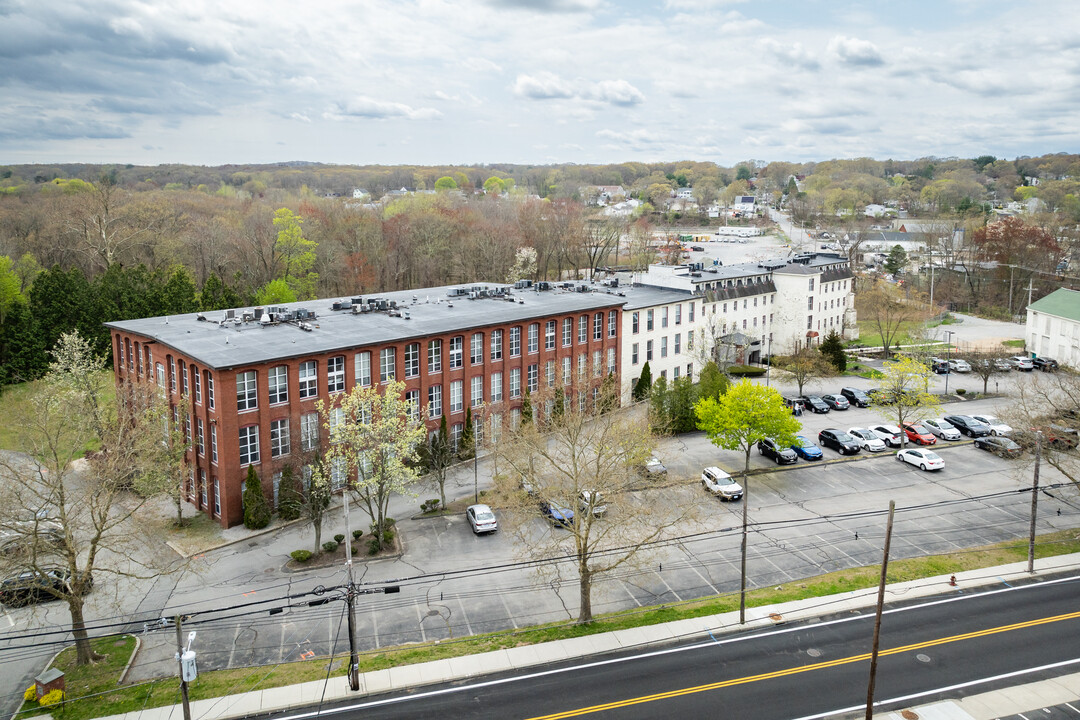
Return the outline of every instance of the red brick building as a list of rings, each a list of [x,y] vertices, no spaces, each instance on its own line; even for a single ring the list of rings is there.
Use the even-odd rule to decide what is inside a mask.
[[[621,306],[627,300],[614,292],[586,292],[541,283],[539,287],[476,286],[434,288],[333,301],[319,300],[283,306],[110,322],[117,385],[136,379],[153,379],[168,393],[174,420],[190,438],[188,500],[229,527],[242,522],[241,488],[249,465],[255,465],[268,497],[276,503],[281,469],[290,463],[300,473],[305,453],[322,448],[327,441],[315,409],[316,402],[360,385],[377,385],[395,379],[406,383],[406,397],[433,430],[445,414],[453,438],[460,437],[469,406],[490,405],[493,422],[516,422],[526,388],[563,387],[578,392],[580,397],[604,375],[620,372]]]

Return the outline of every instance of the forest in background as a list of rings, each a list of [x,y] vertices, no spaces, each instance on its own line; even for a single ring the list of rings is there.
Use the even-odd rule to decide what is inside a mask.
[[[860,159],[798,164],[746,162],[729,168],[703,162],[533,166],[502,164],[462,167],[348,166],[296,163],[250,166],[17,165],[0,167],[0,384],[38,376],[47,364],[46,352],[62,333],[76,328],[105,352],[109,340],[101,322],[270,302],[328,297],[467,282],[502,281],[514,276],[558,278],[582,274],[602,263],[642,264],[648,261],[652,226],[670,219],[663,206],[677,187],[692,187],[701,206],[747,193],[786,207],[805,225],[833,226],[854,223],[867,203],[882,203],[974,232],[992,220],[991,208],[1013,200],[1040,202],[1026,221],[1056,239],[1072,241],[1080,218],[1080,156],[1062,154],[1031,158],[924,159],[908,161]],[[619,185],[644,204],[630,217],[603,216],[594,202],[600,185]],[[615,254],[619,236],[630,236],[631,253]],[[364,190],[365,198],[353,199],[354,188]],[[404,187],[417,192],[387,195]]]

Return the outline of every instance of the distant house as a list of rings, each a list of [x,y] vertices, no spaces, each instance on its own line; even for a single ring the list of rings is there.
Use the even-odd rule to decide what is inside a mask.
[[[732,203],[731,209],[733,213],[744,216],[749,215],[754,215],[756,210],[756,198],[753,196],[736,196]]]
[[[1060,288],[1028,306],[1025,334],[1026,350],[1034,356],[1045,356],[1057,360],[1060,364],[1072,367],[1080,367],[1080,292],[1064,288]]]
[[[606,204],[612,201],[621,201],[627,194],[624,188],[621,186],[602,185],[597,187],[600,203]]]
[[[693,201],[695,199],[693,189],[692,187],[681,187],[676,190],[675,196],[677,199]]]

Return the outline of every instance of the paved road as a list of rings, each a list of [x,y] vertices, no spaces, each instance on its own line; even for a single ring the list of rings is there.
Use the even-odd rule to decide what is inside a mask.
[[[326,707],[336,716],[346,718],[531,718],[535,720],[596,715],[614,718],[706,718],[721,717],[787,720],[791,718],[859,717],[865,702],[874,614],[859,613],[717,639],[704,636],[667,649],[618,654],[492,678]],[[1052,581],[953,596],[888,609],[883,617],[875,700],[879,712],[992,689],[1073,670],[1080,664],[1080,589],[1076,575]],[[299,712],[278,717],[305,717]]]

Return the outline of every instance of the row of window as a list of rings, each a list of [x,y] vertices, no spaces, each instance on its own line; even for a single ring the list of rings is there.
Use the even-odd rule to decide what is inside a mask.
[[[687,363],[685,370],[685,377],[692,380],[693,376],[693,363]],[[681,376],[681,366],[675,366],[672,371],[673,375],[672,379],[677,381]],[[667,378],[667,369],[662,369],[659,373],[659,377]],[[628,387],[633,387],[637,384],[639,377],[634,377]]]
[[[667,358],[669,349],[668,337],[664,336],[659,339],[659,358]],[[682,333],[676,333],[673,338],[673,355],[678,355],[682,353]],[[653,361],[654,355],[654,340],[647,340],[645,344],[645,361],[649,362]],[[639,351],[640,347],[639,343],[633,343],[631,347],[631,364],[636,366],[639,362]],[[686,335],[687,344],[686,351],[693,351],[694,331],[690,330]]]
[[[236,374],[237,412],[253,410],[258,408],[257,371],[247,370]],[[288,365],[271,367],[267,372],[270,406],[289,402]],[[317,361],[311,360],[300,364],[298,370],[299,399],[318,397]],[[328,392],[333,393],[345,390],[344,355],[328,358],[326,376]],[[354,365],[357,386],[370,386],[372,382],[371,351],[363,351],[355,354]],[[379,350],[380,382],[384,383],[396,379],[396,349],[391,347]],[[411,343],[405,347],[405,379],[419,377],[419,343]],[[441,371],[441,340],[429,341],[429,375]],[[498,360],[502,354],[502,329],[491,332],[493,353],[498,349]],[[515,338],[520,343],[520,328],[512,328],[510,332],[510,357],[520,356],[520,344],[516,354],[514,348]],[[608,372],[614,372],[615,348],[608,348]],[[483,383],[481,376],[475,376],[471,381],[478,390],[471,397],[483,397],[476,382]],[[594,366],[601,368],[600,350],[594,350]],[[569,376],[570,357],[564,357],[564,376]],[[451,367],[461,367],[453,364],[454,341],[463,338],[453,338],[451,342]],[[579,357],[579,367],[584,366],[587,356],[583,352]],[[520,369],[511,369],[511,378],[515,372],[520,376]],[[493,379],[503,375],[499,372],[492,374]],[[602,318],[602,313],[597,313],[596,318]],[[553,365],[555,361],[549,359],[548,364]],[[432,346],[440,349],[433,352]]]
[[[202,405],[204,377],[205,381],[207,405],[211,410],[215,409],[214,376],[208,371],[201,372],[193,365],[188,365],[182,361],[179,363],[180,375],[180,381],[179,390],[181,395],[191,395],[197,405]],[[155,363],[155,380],[159,387],[164,391],[167,382],[171,394],[176,394],[178,390],[177,379],[177,362],[172,358],[168,358],[168,376],[166,380],[166,367],[160,362]],[[121,364],[124,356],[123,344],[120,344]],[[142,373],[141,362],[138,372]],[[130,340],[124,341],[130,345]],[[129,368],[134,371],[134,367]]]
[[[843,291],[847,292],[848,284],[847,280],[836,281],[820,284],[820,290],[825,293],[830,292]],[[815,285],[815,278],[809,278],[809,291],[813,293]]]
[[[675,326],[682,324],[682,313],[683,305],[680,303],[673,306],[673,313],[669,313],[670,307],[666,306],[659,309],[660,328],[667,328],[669,324],[669,314],[673,314]],[[645,314],[645,330],[650,331],[654,330],[656,313],[654,309],[646,309]],[[634,335],[640,332],[641,311],[634,311],[631,317],[631,330]],[[688,305],[688,322],[694,322],[696,302],[690,301]]]
[[[199,470],[199,481],[196,485],[195,478],[194,469],[191,469],[186,483],[187,497],[195,505],[197,494],[201,503],[196,506],[204,509],[208,507],[208,491],[206,471],[202,469]],[[213,497],[213,516],[220,517],[221,510],[220,501],[220,486],[218,478],[215,475],[212,479]]]

